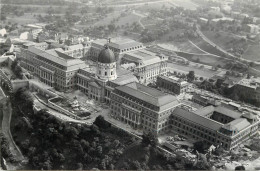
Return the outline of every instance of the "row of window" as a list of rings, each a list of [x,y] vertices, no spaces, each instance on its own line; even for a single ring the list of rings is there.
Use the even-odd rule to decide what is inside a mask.
[[[114,74],[113,70],[112,72],[111,70],[110,75],[108,75],[108,72],[106,70],[104,73],[105,76],[108,76],[106,75],[110,76]],[[103,71],[99,70],[99,75],[103,74],[102,73],[102,72]]]

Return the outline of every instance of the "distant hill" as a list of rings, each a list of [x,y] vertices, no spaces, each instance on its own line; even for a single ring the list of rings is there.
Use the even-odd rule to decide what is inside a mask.
[[[73,3],[73,1],[71,0],[72,1],[64,0],[1,0],[1,4],[13,4],[22,5],[26,4],[35,5],[61,5],[59,6],[67,5],[71,3]]]

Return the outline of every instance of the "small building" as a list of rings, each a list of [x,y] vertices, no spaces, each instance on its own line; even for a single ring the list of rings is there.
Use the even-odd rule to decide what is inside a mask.
[[[157,81],[157,86],[163,90],[166,90],[170,92],[178,95],[182,93],[186,92],[189,87],[189,83],[179,78],[171,76],[158,76]]]
[[[7,32],[5,28],[1,29],[0,30],[0,34],[3,38],[5,34],[6,36]]]
[[[218,12],[220,12],[220,7],[210,7],[211,10]]]
[[[247,24],[245,27],[245,31],[251,34],[258,34],[259,32],[259,26],[254,24]]]
[[[199,21],[199,23],[204,25],[208,23],[208,19],[204,18],[199,18],[198,23]]]
[[[238,83],[233,86],[234,94],[235,92],[238,97],[245,97],[249,98],[250,96],[250,101],[254,102],[254,101],[258,103],[259,105],[260,101],[260,79],[258,78],[252,78],[250,79],[243,79],[238,82]]]

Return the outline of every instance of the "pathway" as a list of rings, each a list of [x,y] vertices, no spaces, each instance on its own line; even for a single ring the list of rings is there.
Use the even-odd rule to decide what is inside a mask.
[[[239,58],[230,53],[226,51],[222,48],[214,43],[205,36],[202,32],[198,26],[196,26],[197,28],[197,32],[204,41],[205,41],[212,46],[217,48],[217,49],[223,53],[227,54],[232,57],[235,58]]]
[[[133,10],[133,14],[138,16],[141,17],[138,21],[138,22],[141,26],[144,30],[145,28],[146,27],[142,24],[141,19],[146,17],[148,16],[135,12],[137,11]]]
[[[12,109],[11,104],[8,97],[4,95],[5,99],[5,101],[3,103],[3,113],[2,128],[2,132],[7,139],[9,143],[9,147],[10,151],[15,158],[18,162],[22,162],[26,160],[25,159],[20,150],[16,145],[13,139],[12,135],[10,131],[10,125],[12,114]],[[18,166],[13,165],[12,168],[8,168],[11,169],[17,169]]]

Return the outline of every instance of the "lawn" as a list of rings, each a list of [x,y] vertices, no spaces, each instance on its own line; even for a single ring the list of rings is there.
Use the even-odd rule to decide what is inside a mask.
[[[201,76],[203,77],[210,78],[219,72],[217,71],[216,71],[205,69],[198,68],[191,66],[179,65],[175,63],[168,63],[168,67],[170,71],[175,71],[179,72],[188,73],[190,71],[194,71],[195,73],[195,75]]]
[[[195,55],[184,53],[179,53],[177,52],[178,55],[187,59],[188,60],[192,61],[193,62],[204,64],[212,66],[216,66],[219,65],[224,66],[228,61],[227,59],[219,58],[212,55]]]
[[[177,6],[182,7],[186,9],[193,10],[197,10],[195,9],[199,6],[198,5],[194,3],[190,0],[171,0],[170,3],[171,1],[173,5],[174,4]]]
[[[209,53],[214,54],[219,56],[223,56],[226,55],[211,45],[206,42],[202,39],[200,38],[198,38],[196,39],[191,40],[194,44],[203,50]]]
[[[120,16],[121,12],[117,11],[116,11],[112,13],[107,15],[107,16],[103,18],[94,24],[94,26],[104,26],[110,24],[112,20],[118,18]]]
[[[258,71],[254,70],[251,68],[249,68],[248,73],[251,75],[258,77],[260,77],[260,70],[259,68],[254,68],[257,69]],[[259,70],[258,70],[258,69],[259,69]]]
[[[141,19],[142,24],[145,26],[151,25],[155,25],[157,22],[158,21],[153,18],[145,17]]]
[[[194,46],[188,41],[181,42],[171,41],[172,42],[162,43],[159,45],[164,48],[169,50],[173,50],[185,52],[192,53],[201,54],[205,54],[205,53],[196,47]],[[173,48],[174,47],[176,48]]]
[[[116,22],[116,25],[119,26],[123,25],[127,25],[127,23],[130,25],[134,23],[134,22],[138,22],[139,21],[141,17],[136,15],[132,13],[130,14],[126,15],[128,16],[122,17],[120,18],[119,21]]]
[[[26,13],[22,16],[11,16],[13,17],[9,16],[7,18],[8,23],[10,21],[12,23],[18,23],[19,25],[28,24],[34,23],[39,21],[37,19],[36,17],[33,16],[35,15],[28,13]]]
[[[254,61],[258,61],[259,63],[260,59],[260,45],[251,45],[243,55],[243,58],[246,59]]]
[[[240,47],[246,50],[247,46],[246,42],[239,41],[243,38],[239,37],[237,37],[231,34],[232,33],[225,32],[221,32],[217,33],[213,31],[203,31],[203,34],[214,43],[219,46],[225,50],[228,50],[235,47]]]
[[[174,6],[174,5],[170,3],[165,1],[165,2],[152,3],[138,6],[138,7],[137,9],[143,12],[146,12],[151,10],[152,9],[161,9],[164,5],[164,7],[168,7],[169,8]]]

